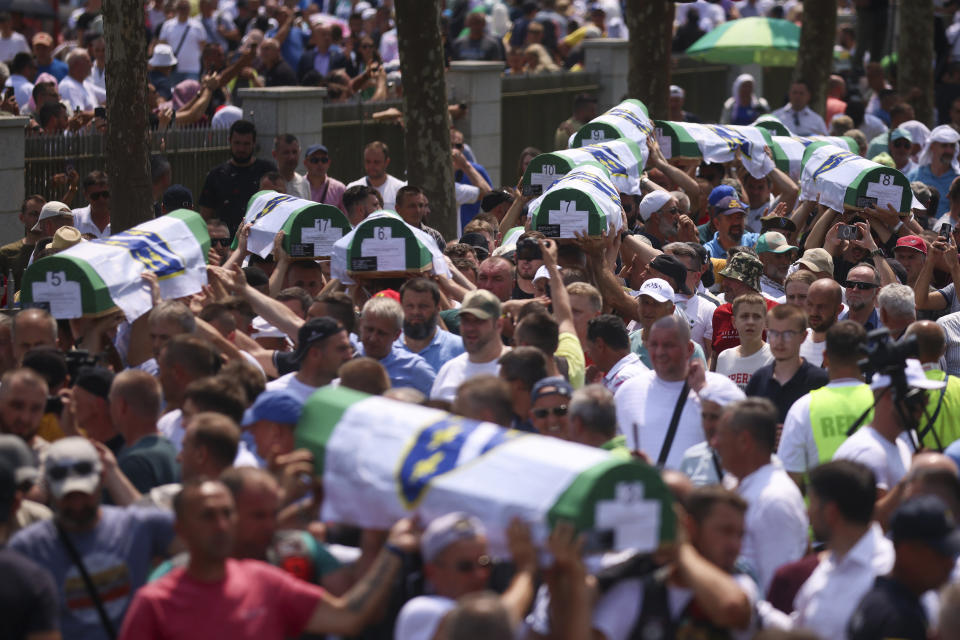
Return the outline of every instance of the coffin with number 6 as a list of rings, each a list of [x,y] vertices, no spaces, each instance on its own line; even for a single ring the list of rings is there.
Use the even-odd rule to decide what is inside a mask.
[[[197,212],[181,209],[103,239],[82,242],[57,254],[38,260],[25,271],[21,287],[21,302],[24,307],[44,306],[58,319],[102,316],[119,308],[130,322],[152,308],[151,286],[140,276],[147,271],[157,276],[161,296],[167,300],[190,295],[201,290],[206,283],[206,257],[210,247],[210,239],[204,219]]]
[[[276,234],[281,231],[285,233],[283,247],[293,260],[313,260],[331,257],[333,244],[351,231],[351,225],[340,209],[331,205],[318,203],[273,191],[259,191],[250,198],[243,221],[251,224],[247,245],[248,251],[265,258],[272,252]]]
[[[569,148],[575,148],[591,144],[623,138],[628,139],[640,145],[645,146],[647,136],[652,133],[653,125],[649,118],[647,108],[641,101],[634,99],[628,99],[593,119],[578,130],[570,139],[568,143]]]
[[[543,232],[547,238],[575,238],[575,232],[584,233],[590,236],[599,236],[610,227],[615,231],[622,230],[621,205],[619,194],[604,167],[594,163],[586,163],[576,167],[559,180],[544,194],[530,203],[531,229]]]
[[[907,178],[897,170],[865,159],[847,150],[825,142],[816,142],[809,145],[804,152],[802,173],[800,183],[800,199],[816,201],[837,211],[875,206],[884,210],[889,204],[902,214],[908,214],[912,208],[923,208],[914,198]]]
[[[388,278],[403,277],[432,272],[448,275],[449,270],[441,250],[436,241],[431,235],[406,223],[399,215],[392,211],[380,210],[368,216],[349,233],[334,244],[331,260],[331,276],[351,285],[356,277],[373,278]]]
[[[621,193],[640,194],[640,175],[647,161],[648,148],[625,138],[612,140],[576,148],[541,154],[531,160],[523,177],[524,194],[540,195],[575,167],[585,163],[598,163],[606,169],[614,185]]]

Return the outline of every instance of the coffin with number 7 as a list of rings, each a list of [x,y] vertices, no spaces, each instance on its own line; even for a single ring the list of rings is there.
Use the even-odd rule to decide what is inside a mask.
[[[265,258],[272,252],[275,236],[280,230],[284,232],[283,249],[295,260],[312,260],[331,257],[333,244],[352,230],[347,218],[337,207],[299,198],[274,191],[259,191],[250,198],[243,221],[252,224],[247,243],[247,250]]]
[[[767,131],[751,126],[718,125],[656,120],[655,125],[656,139],[665,158],[701,158],[707,162],[716,163],[724,163],[739,158],[749,173],[756,178],[764,178],[774,167],[774,162],[765,152],[764,147],[768,145]]]
[[[540,197],[530,202],[531,229],[544,233],[546,237],[567,239],[575,237],[575,231],[591,236],[599,236],[611,226],[615,232],[622,230],[621,205],[619,194],[604,167],[594,163],[586,163],[576,167],[559,180]]]
[[[104,239],[82,242],[57,254],[40,259],[25,271],[21,287],[21,302],[23,306],[45,306],[58,319],[101,316],[119,308],[130,322],[153,307],[149,285],[141,276],[145,271],[157,275],[161,296],[167,300],[199,292],[206,283],[206,257],[210,247],[210,239],[204,219],[196,212],[180,209]]]
[[[588,547],[595,551],[632,549],[648,553],[674,538],[676,525],[670,495],[655,468],[641,462],[615,457],[607,451],[536,434],[527,434],[432,409],[359,393],[345,388],[324,387],[313,394],[306,403],[294,433],[297,446],[311,450],[325,489],[321,519],[367,528],[386,529],[400,518],[416,513],[424,523],[452,511],[467,511],[484,521],[493,553],[505,551],[505,530],[514,516],[529,524],[535,543],[544,544],[550,528],[560,520],[568,521],[587,534]]]
[[[576,148],[541,154],[531,160],[523,177],[524,192],[534,195],[540,195],[575,167],[585,163],[598,163],[606,169],[615,187],[622,193],[640,194],[640,175],[647,161],[648,148],[625,138],[620,138]]]
[[[406,223],[399,215],[392,211],[380,210],[368,216],[350,232],[334,244],[331,259],[331,276],[351,285],[356,277],[373,278],[391,278],[411,276],[432,271],[447,275],[449,270],[441,250],[431,235]]]
[[[593,119],[578,130],[570,139],[568,145],[571,149],[591,144],[623,138],[629,139],[640,145],[645,146],[647,136],[652,133],[653,125],[649,118],[647,108],[641,101],[634,99],[628,99]]]
[[[923,207],[914,199],[908,179],[898,170],[867,160],[847,150],[825,142],[816,142],[809,145],[804,152],[800,188],[800,199],[816,201],[836,211],[874,206],[884,209],[891,204],[900,214],[908,214],[913,207]]]

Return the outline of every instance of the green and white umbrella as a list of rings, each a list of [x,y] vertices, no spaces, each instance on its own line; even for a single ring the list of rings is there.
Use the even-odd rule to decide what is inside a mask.
[[[775,166],[773,160],[765,153],[764,148],[768,143],[765,132],[757,127],[747,126],[721,125],[655,120],[655,129],[657,141],[666,159],[677,157],[699,158],[712,163],[722,163],[729,162],[739,157],[743,165],[752,176],[759,178],[765,177]]]
[[[25,271],[21,289],[22,306],[47,306],[54,317],[60,319],[100,316],[119,308],[131,323],[152,308],[151,288],[140,276],[147,271],[157,276],[162,297],[169,300],[199,292],[207,282],[206,257],[210,247],[210,240],[205,221],[197,212],[181,209],[103,239],[82,242],[54,255],[39,259]]]
[[[795,67],[800,36],[800,28],[788,20],[759,17],[749,17],[726,22],[713,29],[699,39],[687,49],[686,54],[691,57],[706,62],[733,65],[743,65],[756,64],[768,67]]]
[[[333,244],[352,230],[347,218],[337,207],[299,198],[274,191],[265,190],[256,193],[249,200],[244,221],[252,224],[247,243],[248,251],[265,258],[272,252],[275,235],[280,231],[284,231],[284,248],[293,259],[310,260],[329,257],[332,253]]]
[[[642,147],[646,146],[646,137],[651,133],[653,126],[648,114],[648,109],[641,101],[634,99],[628,99],[593,119],[578,130],[570,139],[567,145],[572,149],[590,144],[624,138],[631,140]]]
[[[514,516],[529,524],[535,543],[543,545],[551,528],[559,519],[571,522],[586,534],[592,551],[635,549],[640,552],[652,552],[662,543],[674,539],[676,525],[671,498],[657,471],[644,463],[616,457],[606,451],[536,434],[529,434],[427,408],[328,386],[317,391],[308,399],[294,433],[296,446],[311,450],[325,490],[320,518],[364,528],[386,529],[401,517],[416,514],[424,523],[452,511],[468,511],[485,523],[493,553],[506,551],[505,530]]]
[[[549,153],[540,154],[531,160],[523,177],[523,185],[527,194],[540,195],[574,168],[585,163],[598,163],[606,169],[614,185],[621,193],[640,194],[640,177],[648,156],[648,149],[646,145],[641,146],[625,137],[617,139]]]
[[[923,208],[914,197],[908,179],[895,168],[887,167],[863,158],[845,149],[823,142],[809,144],[804,153],[803,166],[800,182],[800,201],[814,200],[836,211],[842,211],[846,208],[857,209],[872,205],[882,208],[892,205],[900,213],[909,213],[912,208]]]
[[[355,275],[371,278],[392,278],[433,272],[449,276],[449,270],[442,252],[431,235],[406,223],[398,214],[392,211],[381,210],[369,215],[351,231],[334,244],[331,259],[331,276],[347,284],[353,284]]]
[[[609,228],[619,231],[623,228],[619,193],[604,167],[594,163],[586,163],[576,167],[559,180],[544,194],[529,203],[531,228],[544,233],[546,237],[572,239],[577,231],[592,236],[599,236]]]

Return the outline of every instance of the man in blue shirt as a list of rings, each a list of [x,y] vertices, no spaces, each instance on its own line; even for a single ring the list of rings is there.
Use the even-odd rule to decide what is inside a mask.
[[[404,315],[403,308],[395,298],[382,292],[370,300],[364,306],[362,312],[360,337],[362,345],[361,355],[377,359],[386,370],[393,387],[412,387],[428,396],[437,371],[422,357],[395,345],[403,327]],[[397,292],[390,292],[395,296]]]
[[[717,230],[710,241],[703,244],[712,258],[726,259],[728,250],[735,246],[742,246],[753,247],[757,242],[759,234],[752,232],[745,232],[746,205],[738,200],[736,196],[728,196],[717,202],[713,222]]]
[[[444,363],[464,353],[463,341],[460,337],[438,326],[440,294],[438,287],[433,281],[422,277],[409,280],[400,288],[400,300],[403,311],[403,332],[394,345],[419,356],[438,372]]]
[[[909,173],[908,177],[910,181],[918,181],[936,188],[941,195],[938,208],[935,217],[940,217],[949,211],[950,205],[949,198],[945,197],[954,179],[960,175],[960,167],[957,162],[957,152],[960,135],[948,125],[942,125],[935,128],[928,137],[918,159],[918,167]]]

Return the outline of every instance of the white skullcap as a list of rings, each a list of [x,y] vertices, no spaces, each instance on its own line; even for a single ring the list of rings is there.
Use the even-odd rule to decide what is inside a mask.
[[[948,125],[940,125],[932,130],[927,138],[924,146],[918,157],[918,165],[925,166],[930,164],[932,159],[932,152],[931,147],[934,142],[947,144],[960,142],[960,134]],[[960,146],[954,150],[952,166],[954,172],[960,173],[960,163],[958,163],[958,152],[960,152]]]
[[[641,201],[638,208],[638,212],[642,220],[645,222],[649,219],[651,215],[667,204],[672,197],[669,192],[657,189],[645,195]]]
[[[709,401],[724,407],[728,406],[739,401],[745,400],[746,396],[740,388],[727,377],[718,375],[719,376],[708,376],[707,384],[697,393],[701,400]]]

